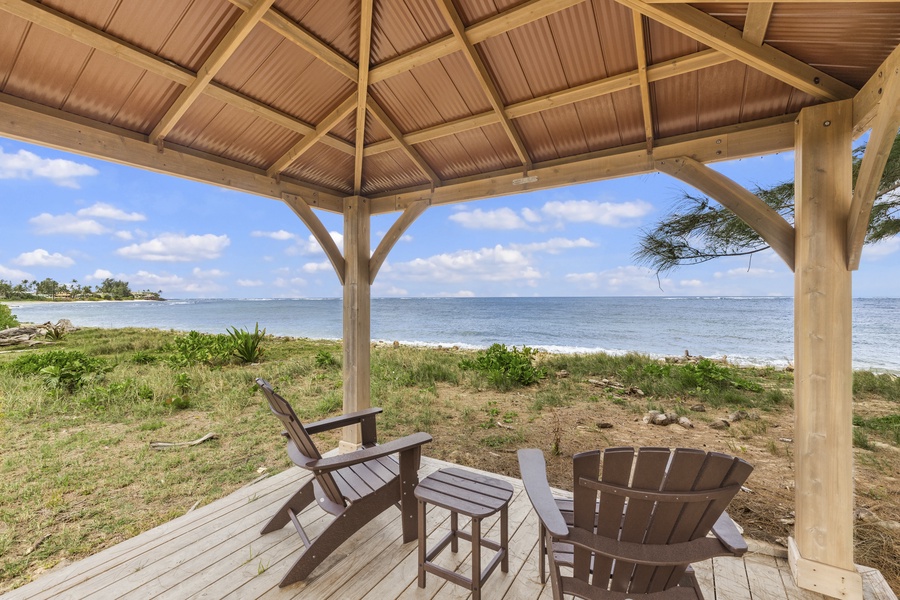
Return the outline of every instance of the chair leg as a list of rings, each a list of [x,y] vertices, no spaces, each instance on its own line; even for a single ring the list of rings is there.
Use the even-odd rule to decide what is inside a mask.
[[[388,488],[368,497],[363,501],[349,505],[344,512],[336,516],[327,527],[300,556],[279,584],[280,588],[305,579],[318,566],[337,548],[357,531],[389,507],[393,506],[396,496],[396,492],[392,494]]]
[[[295,514],[301,511],[305,508],[314,500],[315,496],[313,489],[313,480],[311,479],[305,484],[286,502],[282,506],[262,529],[261,534],[269,533],[280,529],[286,525],[291,520],[289,510],[292,510]]]

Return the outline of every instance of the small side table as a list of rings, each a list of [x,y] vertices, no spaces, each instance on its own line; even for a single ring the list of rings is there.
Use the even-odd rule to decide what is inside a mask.
[[[456,468],[440,469],[422,480],[414,490],[418,503],[418,587],[425,588],[426,572],[440,576],[471,591],[473,600],[480,600],[482,586],[499,563],[503,572],[508,572],[508,505],[513,493],[513,487],[504,481]],[[450,543],[452,552],[458,552],[458,538],[470,541],[472,546],[472,574],[471,579],[433,563],[434,558]],[[449,510],[451,530],[429,552],[426,548],[426,506],[427,502]],[[501,510],[500,521],[500,542],[481,538],[481,521]],[[481,571],[481,545],[497,552],[485,569]],[[471,517],[471,534],[458,529],[458,514]]]

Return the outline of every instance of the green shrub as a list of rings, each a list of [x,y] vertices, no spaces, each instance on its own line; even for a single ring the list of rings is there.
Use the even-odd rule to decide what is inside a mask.
[[[134,353],[131,358],[131,361],[136,364],[142,364],[146,365],[155,363],[159,361],[160,357],[159,355],[150,351],[144,350],[139,350]]]
[[[315,358],[315,366],[321,368],[329,368],[338,366],[338,362],[331,352],[323,349],[317,352]]]
[[[243,363],[258,363],[262,355],[261,343],[265,336],[266,330],[264,329],[260,332],[257,322],[253,333],[243,329],[238,330],[236,327],[232,327],[227,330],[233,345],[233,354],[239,358]]]
[[[527,386],[535,383],[546,376],[544,370],[534,367],[535,350],[526,346],[519,350],[514,346],[508,349],[504,344],[495,344],[486,350],[478,352],[474,359],[465,359],[460,362],[460,368],[468,370],[474,370],[485,374],[492,385],[500,389],[508,389],[516,385]]]
[[[762,391],[761,386],[739,376],[735,370],[707,359],[702,359],[695,363],[683,364],[678,370],[678,377],[685,388],[695,388],[700,390],[721,389],[729,387],[756,392]]]
[[[222,334],[218,335],[202,334],[196,331],[191,331],[187,334],[176,337],[167,349],[172,353],[167,360],[173,367],[181,367],[204,363],[210,365],[222,365],[231,359],[233,352],[233,344],[231,338],[227,335]]]
[[[890,374],[876,374],[869,371],[855,371],[853,375],[853,393],[856,395],[864,393],[869,393],[884,396],[886,399],[895,401],[900,400],[900,377]]]
[[[107,370],[107,364],[100,359],[89,357],[81,352],[56,350],[47,352],[25,355],[10,363],[7,368],[13,373],[19,375],[42,375],[45,385],[52,389],[73,392],[91,379]]]
[[[19,323],[15,315],[13,315],[10,308],[6,304],[0,303],[0,330],[6,329],[19,326]]]

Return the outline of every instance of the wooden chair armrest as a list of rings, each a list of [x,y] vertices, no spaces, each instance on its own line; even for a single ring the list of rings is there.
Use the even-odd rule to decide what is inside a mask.
[[[712,532],[717,540],[737,557],[743,556],[747,552],[748,548],[746,543],[734,522],[726,512],[723,512],[715,523],[712,528]]]
[[[399,452],[401,453],[421,446],[432,441],[432,436],[423,432],[419,432],[384,444],[358,450],[354,452],[312,461],[305,464],[304,468],[318,472],[327,472],[365,462]]]
[[[360,411],[334,417],[307,424],[303,426],[307,433],[313,434],[331,430],[348,425],[353,425],[361,422],[366,419],[373,418],[382,411],[382,407],[374,407]]]
[[[546,464],[542,451],[538,449],[520,449],[517,454],[522,478],[525,489],[530,501],[543,525],[553,537],[563,539],[568,536],[569,530],[551,492],[546,475]]]
[[[596,535],[579,528],[572,528],[566,540],[568,542],[614,559],[650,566],[674,566],[698,562],[717,556],[731,556],[730,552],[717,538],[705,537],[686,542],[671,544],[651,544],[635,542],[625,542]]]

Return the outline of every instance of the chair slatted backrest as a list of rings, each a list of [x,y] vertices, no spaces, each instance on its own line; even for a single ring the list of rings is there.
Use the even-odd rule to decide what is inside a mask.
[[[646,448],[611,448],[602,452],[602,477],[598,478],[601,454],[598,450],[574,456],[574,526],[590,531],[594,528],[596,510],[599,514],[596,534],[619,541],[652,544],[670,544],[690,541],[706,535],[752,470],[751,466],[743,460],[722,454],[690,449]],[[593,585],[613,591],[636,594],[658,592],[678,585],[688,565],[659,567],[648,565],[640,565],[595,554],[576,546],[574,558],[574,577],[587,582],[593,558]],[[686,501],[677,492],[717,491],[704,501]],[[651,497],[641,497],[643,492],[654,492]]]
[[[317,460],[323,458],[312,440],[290,405],[285,399],[275,392],[268,382],[260,378],[256,380],[257,384],[262,390],[269,404],[270,409],[282,423],[288,436],[300,454],[308,461]],[[347,505],[336,482],[330,473],[316,474],[316,479],[323,492],[330,501],[341,506]]]

